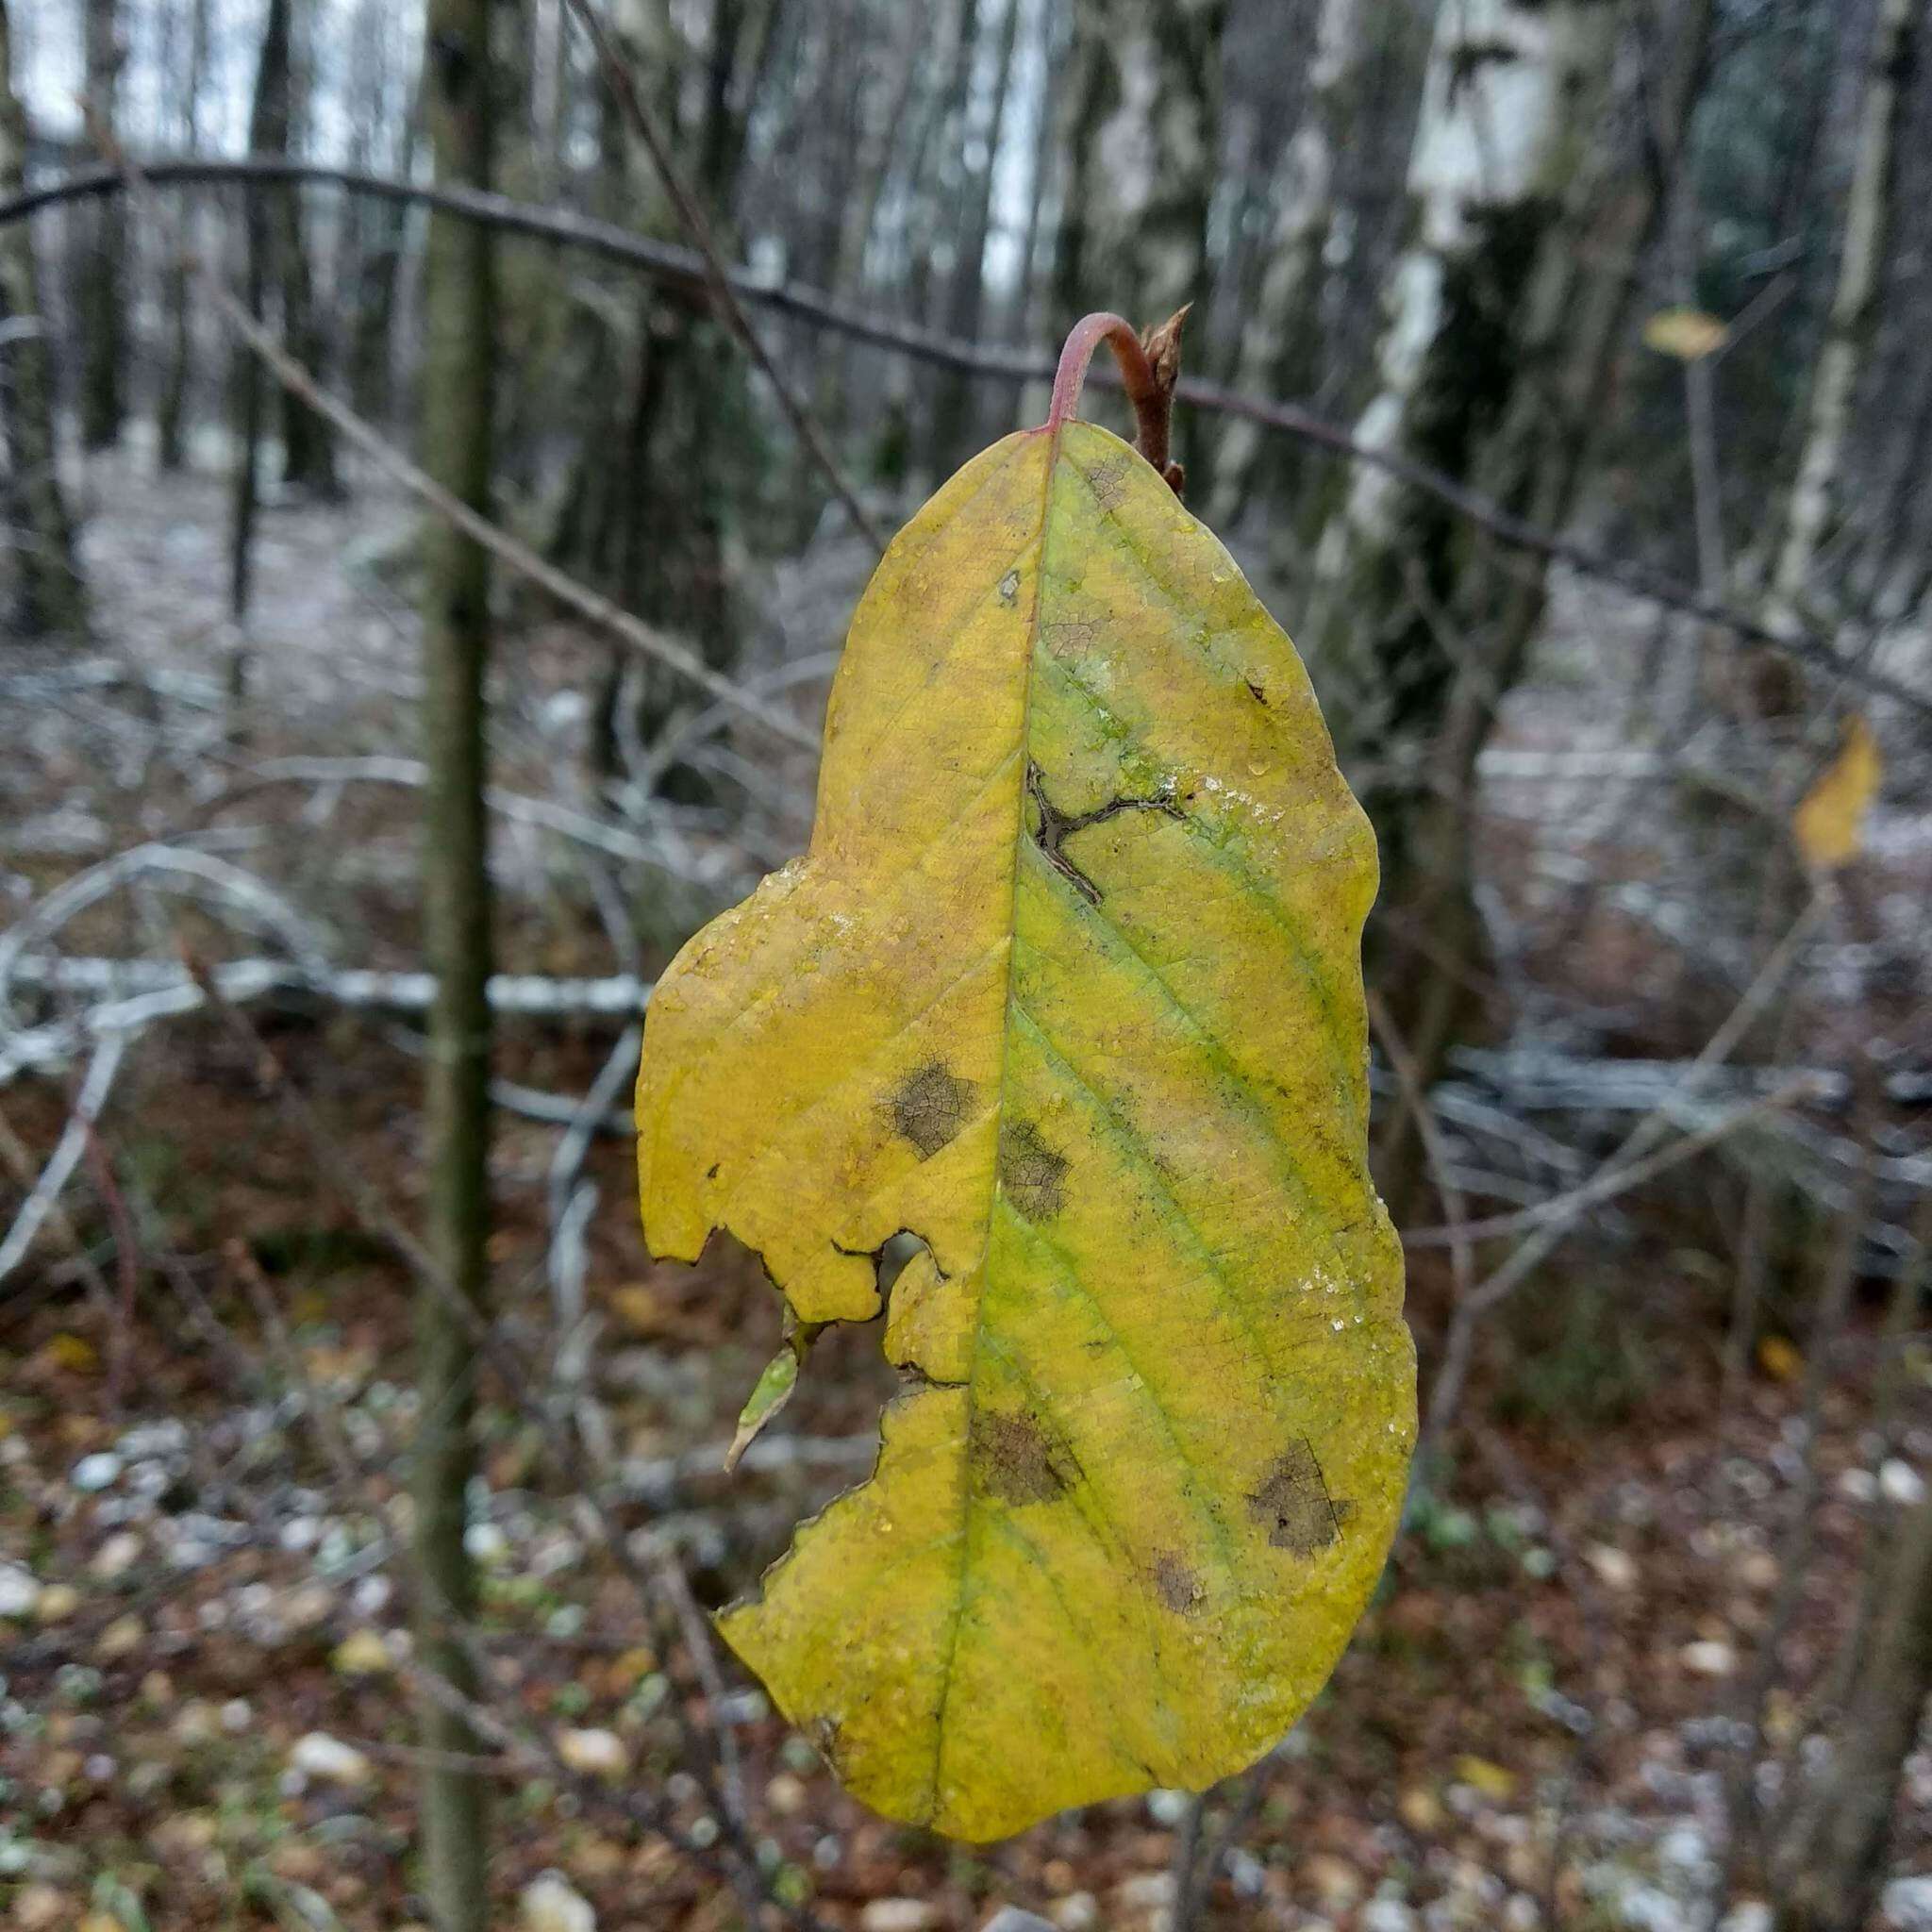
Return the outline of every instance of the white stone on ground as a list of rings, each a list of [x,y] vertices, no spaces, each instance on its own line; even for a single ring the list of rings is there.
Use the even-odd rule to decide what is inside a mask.
[[[360,1750],[324,1733],[310,1732],[298,1740],[291,1754],[291,1767],[307,1775],[328,1782],[349,1785],[367,1784],[374,1771],[370,1760]]]
[[[938,1908],[926,1900],[894,1897],[873,1900],[864,1907],[860,1919],[862,1932],[929,1932],[941,1923]]]
[[[570,1770],[583,1775],[609,1776],[624,1773],[629,1766],[629,1754],[622,1740],[613,1731],[598,1728],[574,1728],[561,1731],[557,1740],[558,1755]]]
[[[1932,1874],[1897,1878],[1887,1885],[1882,1896],[1882,1915],[1900,1932],[1932,1932]]]
[[[595,1909],[558,1872],[543,1872],[522,1890],[520,1903],[522,1923],[525,1932],[596,1932]]]

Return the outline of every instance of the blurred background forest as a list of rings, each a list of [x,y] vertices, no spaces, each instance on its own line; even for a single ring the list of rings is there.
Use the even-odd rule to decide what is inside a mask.
[[[1013,1905],[1066,1931],[1932,1928],[1932,1588],[1928,908],[1932,901],[1932,22],[1924,0],[0,0],[0,1912],[21,1928],[719,1928],[750,1923],[963,1932]],[[727,1481],[721,1449],[779,1329],[777,1299],[741,1251],[657,1268],[638,1233],[625,1104],[650,979],[688,934],[805,843],[826,682],[878,545],[974,450],[1041,417],[1059,339],[1092,308],[1154,324],[1189,302],[1175,433],[1186,490],[1300,647],[1384,857],[1369,944],[1377,1171],[1407,1245],[1425,1426],[1406,1524],[1374,1606],[1324,1698],[1274,1755],[1203,1800],[1157,1791],[969,1851],[864,1815],[705,1632],[700,1611],[750,1586],[798,1519],[865,1472],[892,1380],[871,1329],[827,1337],[787,1413]],[[1096,369],[1088,413],[1126,425]]]

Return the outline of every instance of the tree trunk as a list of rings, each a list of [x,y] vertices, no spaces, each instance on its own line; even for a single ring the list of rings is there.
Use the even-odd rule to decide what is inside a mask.
[[[278,293],[284,342],[291,355],[319,375],[324,370],[327,345],[313,288],[302,190],[293,184],[272,197],[270,221],[273,248],[272,275]],[[340,496],[332,433],[326,422],[291,391],[279,391],[284,483],[326,499]],[[295,110],[309,84],[311,61],[298,39],[313,31],[313,11],[307,8],[288,21],[286,109],[280,125],[278,153],[291,154],[298,148]]]
[[[991,226],[993,175],[1004,129],[1021,8],[1020,0],[1006,0],[1000,25],[990,104],[974,126],[962,115],[961,134],[964,217],[958,230],[954,263],[943,320],[944,332],[962,341],[975,341],[980,335],[985,304],[987,249]],[[944,478],[971,455],[975,442],[974,407],[977,391],[964,372],[950,372],[941,376],[935,398],[928,465],[936,480]],[[980,158],[975,167],[962,150],[975,146]]]
[[[237,344],[232,366],[237,449],[232,492],[230,557],[230,614],[238,629],[245,625],[252,592],[254,536],[259,500],[259,448],[264,409],[263,376],[258,361],[244,346]],[[249,119],[249,149],[261,154],[286,152],[289,108],[291,0],[269,0]],[[250,314],[259,321],[266,304],[274,230],[264,193],[244,191],[242,198],[245,262],[243,297]],[[238,638],[230,676],[231,694],[240,697],[245,680],[246,654]]]
[[[323,373],[327,359],[327,340],[312,284],[300,188],[293,186],[275,197],[277,277],[280,287],[284,338],[291,354],[313,372]],[[338,499],[342,493],[335,458],[334,436],[327,423],[300,398],[284,390],[281,400],[284,482],[324,499]]]
[[[1206,225],[1218,152],[1219,56],[1225,0],[1179,0],[1168,7],[1146,0],[1078,0],[1070,63],[1067,138],[1070,175],[1063,202],[1055,281],[1058,325],[1069,325],[1082,310],[1106,306],[1157,321],[1206,291]]]
[[[1604,417],[1623,326],[1705,73],[1714,0],[1679,0],[1646,83],[1648,154],[1630,153],[1613,96],[1620,10],[1591,0],[1470,0],[1440,13],[1409,172],[1415,235],[1393,274],[1394,299],[1379,355],[1379,391],[1357,425],[1365,443],[1400,450],[1470,481],[1500,504],[1549,528],[1571,515],[1585,456]],[[1309,608],[1296,632],[1345,754],[1371,791],[1385,878],[1372,956],[1426,1088],[1478,1006],[1486,948],[1474,902],[1472,828],[1476,761],[1502,699],[1519,677],[1544,610],[1543,572],[1515,555],[1499,561],[1483,533],[1363,464],[1320,541]],[[1377,1136],[1384,1178],[1398,1203],[1412,1182],[1413,1120],[1396,1107]]]
[[[382,202],[358,210],[358,246],[355,274],[356,299],[348,355],[350,391],[358,412],[374,422],[387,421],[394,404],[394,326],[397,292],[407,242],[409,210],[406,205]],[[413,175],[419,145],[420,111],[412,105],[407,117],[396,171],[406,180]]]
[[[1237,386],[1260,395],[1304,397],[1314,388],[1323,333],[1321,293],[1324,259],[1335,216],[1337,166],[1362,86],[1364,65],[1373,53],[1367,0],[1322,0],[1304,113],[1285,155],[1268,263],[1241,339]],[[1224,529],[1238,520],[1264,462],[1273,466],[1290,455],[1285,438],[1265,436],[1259,426],[1236,419],[1224,429],[1217,454],[1210,520]]]
[[[881,211],[903,132],[913,120],[912,107],[915,90],[925,70],[924,23],[908,8],[892,20],[892,29],[896,36],[891,84],[876,83],[874,92],[887,103],[883,115],[874,123],[865,115],[866,97],[861,93],[854,98],[855,138],[848,147],[856,184],[839,215],[834,256],[825,285],[835,295],[849,298],[862,287],[867,252],[879,230]]]
[[[51,360],[30,224],[22,220],[0,227],[0,323],[12,325],[0,354],[0,427],[4,427],[10,470],[8,491],[16,570],[12,625],[25,639],[57,635],[80,640],[87,632],[86,601],[71,524],[59,479]],[[28,125],[11,77],[11,38],[6,0],[0,0],[0,199],[21,193],[25,184]]]
[[[428,1250],[447,1290],[479,1314],[487,1304],[491,914],[487,857],[485,675],[489,640],[489,572],[485,551],[434,517],[424,529],[424,741],[429,771],[424,815],[425,950],[438,990],[431,1015],[426,1101]],[[427,1281],[418,1290],[419,1416],[413,1483],[418,1573],[418,1655],[424,1666],[473,1696],[477,1687],[462,1635],[475,1607],[475,1574],[464,1545],[466,1488],[476,1467],[473,1425],[476,1355],[464,1321]],[[491,230],[432,211],[425,251],[421,458],[432,478],[468,504],[487,511],[490,497],[495,315]],[[492,184],[492,60],[491,0],[431,0],[425,23],[425,95],[437,183],[489,191]],[[421,1781],[425,1888],[439,1932],[484,1932],[488,1920],[486,1783],[479,1774],[429,1757]],[[423,1740],[431,1754],[475,1754],[481,1746],[460,1714],[428,1698],[423,1709]]]
[[[80,342],[80,426],[83,447],[92,452],[118,442],[124,424],[124,364],[125,341],[125,256],[126,234],[123,198],[109,195],[94,210],[78,263],[77,321]],[[90,108],[109,130],[116,129],[119,72],[123,58],[119,39],[118,0],[84,0],[84,84]]]
[[[1914,1504],[1891,1556],[1888,1591],[1843,1718],[1835,1757],[1807,1792],[1788,1842],[1773,1919],[1774,1932],[1861,1932],[1875,1909],[1888,1868],[1888,1853],[1904,1765],[1915,1743],[1927,1697],[1932,1694],[1932,1496]]]
[[[1872,332],[1872,323],[1892,222],[1892,185],[1897,127],[1924,8],[1922,0],[1882,0],[1861,107],[1857,158],[1837,282],[1825,340],[1812,382],[1804,439],[1769,588],[1766,621],[1781,630],[1801,627],[1803,602],[1819,550],[1839,508],[1853,407]]]
[[[165,274],[163,301],[167,321],[168,358],[157,408],[158,461],[163,473],[178,471],[185,462],[184,432],[192,369],[192,332],[189,300],[189,276],[186,261],[195,205],[185,193],[176,201],[176,232]],[[199,108],[208,68],[209,30],[209,0],[189,0],[190,21],[185,74],[182,78],[181,150],[184,154],[194,155],[199,149]]]
[[[704,107],[697,136],[699,189],[708,206],[721,209],[729,207],[741,174],[749,131],[751,105],[760,97],[779,39],[787,0],[712,0],[704,73]]]
[[[1227,0],[1077,0],[1066,91],[1066,178],[1054,277],[1056,337],[1086,311],[1103,308],[1124,313],[1139,326],[1161,321],[1187,303],[1204,304],[1209,291],[1206,229],[1219,156],[1220,59]],[[1192,419],[1184,412],[1175,424],[1184,462],[1197,455]]]

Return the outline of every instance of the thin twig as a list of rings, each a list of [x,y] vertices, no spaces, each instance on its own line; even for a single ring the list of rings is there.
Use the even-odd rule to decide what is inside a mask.
[[[644,1790],[619,1786],[572,1770],[544,1740],[513,1730],[493,1707],[481,1703],[413,1658],[398,1667],[428,1697],[460,1712],[477,1735],[496,1747],[499,1757],[465,1761],[498,1774],[508,1766],[541,1770],[587,1807],[613,1809],[658,1836],[698,1866],[723,1875],[739,1892],[751,1923],[756,1924],[766,1899],[743,1860],[725,1857],[719,1847],[704,1845],[675,1823],[670,1807]],[[320,1400],[276,1314],[268,1328],[291,1383],[306,1391],[305,1416],[335,1469],[339,1491],[352,1496],[360,1486],[353,1459],[327,1404]],[[204,1331],[218,1341],[235,1377],[243,1388],[268,1389],[267,1377],[231,1341],[177,1260],[163,1253],[162,1265],[185,1294]],[[454,1636],[470,1658],[478,1685],[489,1686],[496,1679],[472,1633],[452,1619]],[[381,1565],[405,1596],[429,1588],[421,1573],[391,1568],[386,1555]],[[803,1913],[792,1915],[804,1932],[810,1932],[816,1923]],[[263,1541],[276,1541],[272,1525],[260,1525]],[[263,1281],[260,1293],[271,1310],[274,1298]],[[417,1762],[428,1754],[410,1754]]]
[[[1522,1285],[1584,1213],[1714,1145],[1726,1137],[1813,1092],[1813,1076],[1799,1075],[1759,1099],[1725,1112],[1716,1121],[1654,1155],[1618,1166],[1607,1163],[1591,1182],[1532,1210],[1533,1231],[1500,1267],[1457,1306],[1416,1452],[1417,1467],[1428,1467],[1454,1415],[1468,1373],[1477,1324]],[[1513,1225],[1521,1224],[1518,1217],[1504,1217]]]
[[[1489,1239],[1542,1225],[1573,1205],[1598,1205],[1607,1194],[1580,1199],[1611,1176],[1636,1171],[1631,1163],[1646,1153],[1682,1108],[1698,1095],[1778,991],[1827,902],[1814,894],[1724,1019],[1656,1105],[1638,1122],[1599,1166],[1596,1175],[1583,1187],[1519,1212],[1475,1223],[1404,1230],[1405,1246],[1453,1246],[1459,1241]],[[1822,1091],[1824,1080],[1807,1069],[1786,1078],[1777,1091],[1807,1087]],[[1684,1142],[1668,1151],[1679,1158]]]
[[[1449,1242],[1457,1302],[1464,1300],[1474,1289],[1473,1241],[1464,1230],[1468,1218],[1466,1195],[1454,1179],[1452,1164],[1441,1141],[1440,1124],[1422,1080],[1421,1073],[1380,993],[1371,987],[1366,993],[1367,1013],[1372,1029],[1389,1060],[1408,1112],[1416,1125],[1426,1165],[1440,1195],[1453,1238]]]
[[[1750,649],[1798,657],[1824,675],[1901,705],[1922,720],[1932,721],[1932,693],[1911,688],[1837,650],[1823,635],[1802,629],[1780,634],[1753,613],[1718,602],[1659,571],[1610,556],[1515,516],[1446,473],[1379,445],[1298,404],[1254,396],[1222,385],[1183,378],[1176,394],[1191,408],[1231,416],[1382,471],[1441,503],[1508,547],[1543,557],[1637,597],[1725,630]],[[144,171],[158,184],[311,182],[385,198],[433,206],[538,239],[579,246],[672,282],[695,287],[707,279],[698,253],[648,240],[611,225],[497,196],[278,158],[251,158],[238,160],[154,160]],[[1012,383],[1052,380],[1055,364],[1031,351],[969,342],[853,309],[810,288],[733,269],[726,276],[736,296],[864,344],[939,366]],[[111,166],[36,188],[0,203],[0,225],[51,206],[131,189],[125,171]],[[1118,375],[1101,368],[1092,379],[1117,387]]]
[[[690,1614],[693,1599],[670,1544],[658,1537],[645,1542],[651,1571],[641,1565],[621,1524],[614,1520],[575,1434],[558,1427],[535,1391],[521,1361],[358,1172],[266,1043],[242,1014],[224,1001],[211,980],[204,980],[205,994],[253,1058],[259,1078],[302,1132],[319,1166],[365,1229],[380,1238],[409,1271],[448,1307],[480,1354],[502,1379],[510,1399],[538,1431],[568,1488],[590,1512],[603,1544],[646,1607],[658,1602],[668,1607],[710,1699],[709,1715],[723,1782],[704,1774],[701,1757],[699,1784],[718,1810],[734,1853],[763,1895],[764,1888],[739,1784],[735,1743],[711,1686],[722,1683],[704,1620]],[[697,1743],[695,1725],[679,1701],[672,1707],[689,1745]]]
[[[92,1300],[103,1308],[112,1302],[108,1286],[85,1240],[67,1210],[57,1201],[48,1210],[43,1221],[69,1249],[73,1263]],[[23,1190],[32,1190],[41,1173],[35,1158],[4,1116],[0,1114],[0,1154]],[[22,1295],[17,1290],[8,1297],[8,1313],[18,1315],[22,1307]]]
[[[127,1037],[120,1033],[104,1036],[94,1052],[65,1128],[38,1181],[23,1203],[0,1246],[0,1283],[25,1259],[41,1226],[54,1211],[68,1182],[86,1151],[92,1129],[107,1100],[126,1048]]]
[[[1709,1123],[1658,1151],[1618,1164],[1607,1163],[1589,1182],[1524,1209],[1460,1224],[1417,1230],[1404,1235],[1405,1245],[1419,1247],[1454,1246],[1551,1227],[1564,1228],[1589,1209],[1615,1199],[1700,1153],[1763,1116],[1816,1095],[1818,1082],[1808,1071],[1791,1076],[1768,1094],[1727,1110]]]
[[[113,1302],[106,1400],[109,1412],[117,1417],[122,1413],[138,1298],[140,1261],[134,1224],[103,1141],[91,1123],[86,1124],[86,1148],[90,1175],[108,1217],[114,1239],[118,1294]]]

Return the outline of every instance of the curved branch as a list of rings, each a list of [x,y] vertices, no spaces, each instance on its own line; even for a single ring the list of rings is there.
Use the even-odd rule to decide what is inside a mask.
[[[1744,647],[1794,657],[1824,675],[1897,704],[1923,721],[1932,721],[1932,697],[1841,652],[1813,631],[1779,632],[1748,612],[1709,598],[1665,575],[1527,523],[1440,470],[1373,443],[1297,405],[1254,396],[1213,383],[1183,380],[1175,392],[1193,408],[1247,421],[1351,460],[1368,463],[1444,505],[1508,547],[1545,558],[1650,603],[1730,632]],[[355,171],[275,158],[238,160],[168,159],[142,167],[153,186],[314,184],[441,208],[540,240],[580,247],[700,292],[707,287],[706,264],[695,250],[653,242],[588,217],[520,204],[500,195],[444,189]],[[876,348],[969,374],[1020,384],[1051,379],[1057,372],[1046,359],[1024,351],[960,341],[940,333],[879,320],[846,308],[816,290],[732,270],[727,280],[741,298]],[[91,170],[0,201],[0,226],[46,208],[126,190],[125,175],[112,167]],[[1122,382],[1116,372],[1103,367],[1092,379],[1108,387]]]

